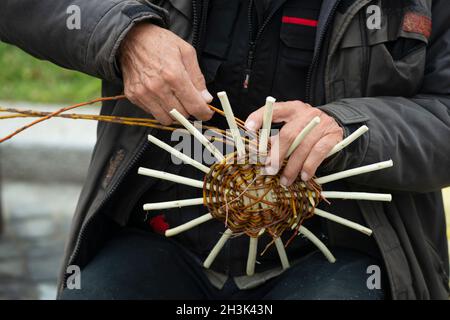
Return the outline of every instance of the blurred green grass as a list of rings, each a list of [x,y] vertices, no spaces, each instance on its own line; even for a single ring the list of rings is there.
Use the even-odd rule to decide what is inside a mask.
[[[0,100],[21,101],[26,101],[42,103],[67,103],[71,104],[88,100],[100,96],[100,88],[101,84],[100,80],[77,72],[61,68],[49,62],[36,59],[23,51],[13,46],[0,42]]]

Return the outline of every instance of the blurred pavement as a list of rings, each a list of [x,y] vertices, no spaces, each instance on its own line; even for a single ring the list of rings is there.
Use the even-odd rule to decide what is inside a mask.
[[[56,294],[56,279],[59,269],[65,242],[71,220],[86,172],[95,139],[96,121],[53,119],[37,125],[21,133],[0,147],[0,160],[2,183],[1,189],[2,195],[3,217],[5,221],[4,232],[0,240],[0,299],[54,299]],[[0,102],[0,106],[32,109],[46,111],[52,111],[63,106],[47,106],[24,103]],[[32,119],[3,120],[0,129],[0,136],[4,136]],[[76,113],[98,113],[98,107],[86,107],[77,109]]]

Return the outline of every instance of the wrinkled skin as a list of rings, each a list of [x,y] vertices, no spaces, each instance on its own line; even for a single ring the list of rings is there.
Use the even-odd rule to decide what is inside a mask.
[[[141,23],[131,29],[122,43],[120,50],[120,64],[123,75],[125,94],[129,100],[151,114],[161,123],[168,126],[174,121],[169,113],[174,107],[186,117],[191,115],[200,120],[209,120],[214,113],[206,106],[213,98],[206,89],[205,80],[200,70],[195,50],[192,46],[170,31],[151,24]]]
[[[274,104],[273,113],[273,122],[278,123],[285,122],[279,133],[279,134],[271,138],[272,147],[266,163],[267,167],[266,170],[267,174],[277,174],[290,146],[297,136],[310,121],[316,116],[320,117],[320,124],[315,127],[292,153],[282,173],[280,181],[282,185],[290,186],[300,173],[302,181],[308,181],[313,177],[318,167],[324,160],[333,147],[343,139],[343,130],[335,120],[322,111],[300,101],[288,101]],[[263,120],[264,106],[250,115],[246,121],[246,126],[249,130],[254,131],[259,130],[262,126]]]

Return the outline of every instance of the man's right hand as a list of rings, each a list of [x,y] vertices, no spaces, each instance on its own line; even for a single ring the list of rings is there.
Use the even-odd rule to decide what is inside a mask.
[[[213,98],[206,88],[206,84],[198,63],[195,49],[189,44],[170,31],[151,24],[141,23],[131,29],[122,43],[120,50],[120,61],[124,83],[125,94],[129,100],[151,114],[161,123],[169,126],[173,121],[168,112],[174,108],[187,117],[191,115],[200,120],[209,120],[214,113],[206,106]]]

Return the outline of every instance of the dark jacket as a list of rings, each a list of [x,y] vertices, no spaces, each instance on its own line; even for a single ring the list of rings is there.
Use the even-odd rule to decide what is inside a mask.
[[[388,274],[393,299],[448,299],[448,256],[441,188],[450,185],[450,11],[446,0],[324,0],[320,16],[313,61],[307,88],[309,102],[335,117],[348,132],[355,126],[366,124],[371,128],[368,133],[333,159],[323,170],[332,172],[393,158],[395,165],[392,169],[350,178],[345,183],[347,190],[383,191],[393,193],[392,203],[357,202],[366,224],[372,229]],[[0,39],[18,46],[35,56],[103,79],[103,95],[110,96],[123,92],[120,72],[116,60],[117,48],[129,29],[138,21],[146,20],[166,26],[201,50],[204,27],[207,0],[180,0],[156,1],[160,7],[137,1],[110,0],[68,1],[1,0],[0,5]],[[75,213],[61,275],[60,289],[64,287],[65,266],[72,264],[85,265],[114,228],[100,212],[107,213],[119,224],[127,224],[130,207],[157,181],[138,176],[134,170],[144,154],[156,154],[145,166],[161,169],[167,167],[168,157],[146,142],[146,135],[154,130],[109,124],[98,124],[98,141],[93,154],[88,176]],[[145,113],[126,100],[104,103],[102,114],[145,117]],[[366,7],[371,4],[381,5],[384,21],[380,29],[369,30],[366,26]],[[81,7],[81,30],[66,29],[66,8],[74,3]],[[352,241],[351,235],[337,226],[329,225],[330,241],[338,246]],[[287,43],[295,48],[297,39],[291,37]],[[161,138],[168,139],[167,133],[152,132]]]

